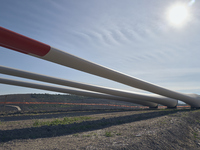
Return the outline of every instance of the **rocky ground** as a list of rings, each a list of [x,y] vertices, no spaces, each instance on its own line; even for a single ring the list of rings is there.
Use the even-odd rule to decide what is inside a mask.
[[[155,149],[170,150],[195,150],[200,149],[200,110],[181,109],[179,110],[162,109],[160,110],[104,110],[75,111],[27,112],[0,114],[0,149],[5,150],[20,150],[24,149],[41,150],[52,150],[81,149],[90,150],[131,149],[146,150],[150,149],[157,150]],[[64,118],[71,118],[73,121],[67,124],[57,123]],[[51,124],[43,124],[48,122]]]

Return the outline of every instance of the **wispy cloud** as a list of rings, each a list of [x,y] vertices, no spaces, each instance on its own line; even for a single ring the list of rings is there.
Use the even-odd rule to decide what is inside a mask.
[[[195,3],[195,0],[192,0],[188,3],[190,7],[191,6]]]
[[[187,89],[183,84],[188,84],[188,89],[198,89],[198,85],[194,83],[199,83],[199,57],[200,53],[199,48],[199,30],[200,20],[199,3],[192,0],[189,3],[194,12],[192,21],[182,29],[173,29],[165,19],[165,11],[169,4],[175,3],[173,0],[167,1],[154,1],[150,3],[146,1],[134,1],[130,0],[122,1],[70,1],[60,0],[59,2],[55,1],[16,1],[12,2],[8,0],[0,4],[0,25],[63,50],[70,53],[124,73],[158,84],[179,90],[182,88]],[[10,52],[6,53],[5,49],[0,48],[1,52],[0,59],[1,64],[21,69],[28,69],[32,66],[36,72],[54,75],[60,77],[81,81],[81,80],[93,83],[116,87],[127,88],[125,86],[104,80],[70,69],[19,54],[10,56]],[[12,61],[4,58],[12,57]],[[38,70],[34,66],[41,66]],[[15,63],[19,60],[24,63]],[[58,74],[57,72],[63,72]]]

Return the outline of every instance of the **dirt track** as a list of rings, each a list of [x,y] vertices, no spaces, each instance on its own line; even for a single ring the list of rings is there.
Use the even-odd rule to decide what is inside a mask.
[[[24,113],[5,115],[0,115],[0,149],[6,150],[9,149],[38,149],[42,150],[46,149],[50,150],[61,149],[86,149],[90,150],[101,149],[146,149],[166,149],[175,150],[189,149],[193,150],[200,149],[200,110],[190,110],[186,109],[184,110],[155,110],[115,111],[111,110],[99,111],[87,111],[77,112],[73,111],[69,112],[60,112],[42,113],[38,112],[32,113]],[[35,127],[33,125],[36,120],[39,121],[55,120],[54,118],[70,117],[77,116],[90,116],[90,119],[86,121],[63,125],[47,126],[48,125]]]

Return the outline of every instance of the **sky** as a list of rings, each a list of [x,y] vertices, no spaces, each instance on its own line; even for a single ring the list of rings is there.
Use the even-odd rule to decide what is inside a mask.
[[[23,0],[13,1],[15,0],[0,0],[0,26],[37,40],[74,55],[104,66],[124,73],[137,78],[178,92],[200,94],[200,47],[199,43],[200,35],[200,1],[188,0],[176,0],[102,0]],[[112,81],[69,68],[1,47],[0,48],[0,65],[52,76],[80,82],[136,92],[145,93],[147,92],[140,90]],[[187,19],[180,24],[177,24],[169,20],[169,12],[170,8],[181,2],[185,4],[188,10]],[[0,95],[8,94],[27,93],[55,93],[47,91],[0,84]],[[39,82],[0,74],[0,77],[40,83]]]

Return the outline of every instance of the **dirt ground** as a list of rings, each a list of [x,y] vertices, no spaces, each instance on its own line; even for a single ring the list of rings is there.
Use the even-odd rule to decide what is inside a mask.
[[[25,149],[38,150],[75,150],[79,149],[84,150],[109,150],[113,149],[116,150],[121,149],[154,150],[158,149],[167,150],[195,150],[200,149],[200,110],[195,110],[185,109],[177,110],[164,109],[160,110],[103,110],[78,111],[46,112],[31,112],[0,114],[0,150],[21,150]],[[37,121],[42,122],[55,120],[55,118],[61,119],[64,117],[73,117],[77,116],[89,116],[91,119],[80,122],[76,122],[64,125],[50,125],[34,126],[33,124]]]

